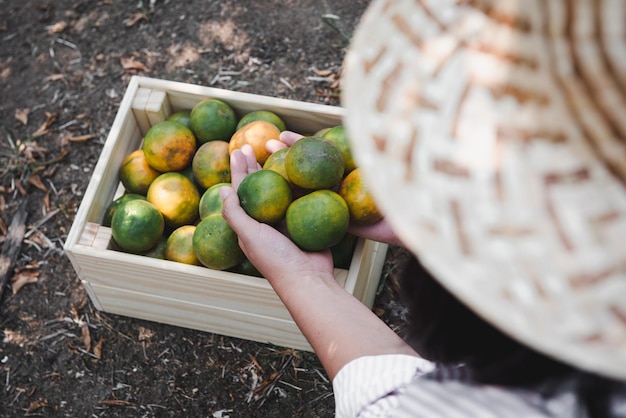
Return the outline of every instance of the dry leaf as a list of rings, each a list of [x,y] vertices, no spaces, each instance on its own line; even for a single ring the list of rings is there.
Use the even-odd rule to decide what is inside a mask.
[[[63,74],[53,74],[44,78],[44,81],[57,81],[62,79],[66,76]]]
[[[155,334],[155,332],[147,328],[143,327],[139,327],[139,335],[138,337],[139,341],[143,341],[151,339]]]
[[[0,219],[0,231],[2,234],[2,236],[6,236],[8,233],[8,229],[1,217]],[[0,212],[4,211],[4,207],[2,207],[1,209],[0,207]],[[2,205],[5,206],[5,205],[6,204]]]
[[[104,338],[101,338],[98,342],[94,347],[93,349],[93,353],[99,360],[102,356],[102,345],[103,347]]]
[[[88,325],[84,325],[81,329],[81,339],[85,348],[86,352],[91,350],[91,338],[90,331]]]
[[[28,117],[30,112],[30,108],[26,108],[22,109],[16,109],[15,112],[15,118],[19,121],[24,125],[28,125]]]
[[[28,179],[28,184],[30,184],[40,190],[46,192],[48,191],[47,187],[45,186],[38,175],[31,175]]]
[[[3,343],[7,344],[11,344],[18,345],[23,343],[27,341],[27,338],[23,335],[16,331],[15,331],[5,328],[4,331],[4,336]]]
[[[50,241],[44,234],[37,230],[36,230],[29,236],[29,240],[43,248],[49,248],[50,245]]]
[[[0,72],[0,79],[5,80],[11,75],[11,68],[9,67],[5,68]]]
[[[36,132],[31,135],[34,136],[39,136],[45,134],[53,123],[55,122],[57,115],[55,114],[56,113],[46,112],[46,119],[45,121]]]
[[[42,160],[49,151],[45,148],[41,147],[35,140],[31,141],[20,144],[19,149],[19,153],[25,157],[28,161],[32,163],[36,162],[38,158]]]
[[[68,25],[67,22],[63,21],[58,21],[60,22],[57,22],[52,25],[46,27],[48,34],[57,34],[62,32],[66,29]]]
[[[27,194],[27,193],[20,180],[18,178],[15,182],[15,186],[18,191],[21,194],[19,195],[26,196]]]
[[[134,14],[130,17],[124,21],[126,27],[131,27],[143,20],[148,22],[148,16],[144,13],[139,12]]]
[[[313,69],[313,70],[316,74],[317,75],[322,77],[326,77],[332,74],[332,71],[330,70],[323,70]]]
[[[35,283],[38,281],[38,277],[40,273],[39,271],[24,271],[15,275],[12,279],[12,287],[13,295],[17,294],[22,287],[28,284]]]
[[[73,142],[84,142],[88,140],[97,136],[96,132],[91,134],[87,134],[78,136],[72,136],[68,138],[68,141]]]
[[[119,59],[124,70],[129,70],[146,71],[147,69],[145,65],[133,57],[123,57]]]
[[[49,405],[46,399],[40,399],[31,403],[26,412],[27,415],[32,413],[37,410],[43,407],[47,407]]]
[[[108,406],[127,406],[131,407],[136,405],[135,404],[131,402],[122,400],[114,399],[110,399],[112,400],[102,400],[98,401],[98,404]]]

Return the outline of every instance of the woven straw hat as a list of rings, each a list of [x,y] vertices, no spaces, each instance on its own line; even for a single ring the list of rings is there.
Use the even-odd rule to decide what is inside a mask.
[[[391,226],[438,280],[481,316],[506,333],[529,346],[579,368],[620,379],[626,379],[626,4],[623,0],[373,0],[357,29],[346,58],[342,87],[342,105],[347,109],[346,122],[356,160]]]

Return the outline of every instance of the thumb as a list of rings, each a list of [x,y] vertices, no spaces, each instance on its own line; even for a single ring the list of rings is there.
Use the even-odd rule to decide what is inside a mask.
[[[219,193],[223,204],[222,215],[233,229],[237,232],[241,229],[243,229],[253,220],[249,218],[243,209],[241,208],[238,196],[232,187],[226,186],[220,188]]]

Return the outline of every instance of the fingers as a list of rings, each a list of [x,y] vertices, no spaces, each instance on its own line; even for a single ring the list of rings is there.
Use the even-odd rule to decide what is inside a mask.
[[[268,152],[273,153],[283,148],[287,148],[287,144],[277,139],[270,139],[266,144],[266,148]]]
[[[235,149],[231,154],[230,160],[231,178],[231,183],[234,190],[237,190],[239,185],[245,176],[253,172],[257,171],[261,168],[257,161],[253,150],[251,146],[247,144],[244,144],[241,149]]]
[[[245,211],[241,207],[239,203],[239,199],[234,189],[226,186],[220,189],[220,194],[223,204],[222,214],[224,218],[239,237],[240,245],[245,253],[245,245],[246,239],[242,239],[249,234],[254,234],[256,229],[259,228],[259,223],[247,215]]]
[[[288,146],[291,146],[297,141],[303,137],[303,135],[290,131],[284,131],[280,133],[280,138],[279,136],[280,141],[281,141]]]

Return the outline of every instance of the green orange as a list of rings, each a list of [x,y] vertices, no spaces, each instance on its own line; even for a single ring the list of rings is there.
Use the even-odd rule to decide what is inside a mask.
[[[188,128],[191,128],[190,121],[190,117],[191,111],[189,110],[182,110],[171,114],[168,118],[168,120],[173,121],[180,123],[184,125]]]
[[[290,182],[295,185],[307,189],[323,189],[332,188],[342,179],[345,166],[341,151],[330,141],[320,137],[304,137],[293,144],[289,149],[285,157],[285,168]]]
[[[349,269],[354,253],[355,248],[358,240],[357,236],[350,233],[346,233],[340,242],[330,247],[330,250],[332,255],[334,267],[344,269]]]
[[[238,244],[238,239],[236,234],[221,214],[212,214],[199,222],[196,227],[192,241],[194,251],[199,261],[206,267],[217,270],[224,270],[232,268],[244,260],[245,256]]]
[[[353,157],[347,132],[344,125],[338,125],[324,131],[321,136],[322,137],[334,143],[341,152],[343,157],[345,166],[344,175],[350,172],[356,168],[356,164]]]
[[[233,272],[250,276],[259,277],[264,277],[258,270],[250,261],[249,259],[245,258],[244,260],[229,270]]]
[[[130,194],[125,194],[112,201],[108,206],[103,217],[102,225],[110,228],[113,215],[118,208],[123,204],[128,201],[135,200],[146,200],[146,197],[142,195],[129,193]]]
[[[192,109],[190,115],[190,126],[199,143],[204,143],[209,141],[218,140],[228,141],[235,131],[237,124],[237,118],[234,110],[230,105],[223,101],[218,99],[206,99],[196,104]]]
[[[191,163],[193,157],[196,150],[196,140],[192,131],[188,128],[180,123],[168,120],[164,120],[152,126],[145,135],[142,147],[147,163],[157,171],[164,172],[176,171],[181,170]]]
[[[162,173],[149,165],[142,149],[139,149],[132,152],[125,157],[119,170],[119,177],[127,193],[145,195],[152,181]]]
[[[237,130],[249,123],[255,121],[262,120],[273,124],[281,131],[286,130],[286,126],[282,118],[275,113],[271,111],[265,110],[259,110],[246,113],[239,121],[236,128]]]
[[[222,200],[219,194],[220,189],[225,186],[231,186],[231,183],[219,183],[214,185],[209,188],[202,194],[199,205],[199,215],[201,220],[212,214],[217,213],[221,213],[223,206]]]
[[[114,241],[124,250],[133,253],[138,253],[146,251],[155,246],[160,240],[164,230],[164,221],[163,217],[157,208],[148,201],[136,199],[132,200],[120,205],[113,215],[111,223],[111,230]]]
[[[199,207],[200,195],[198,190],[191,180],[178,172],[169,172],[161,175],[152,182],[147,194],[147,200],[153,204],[162,214],[166,224],[170,228],[177,228],[182,225],[191,224],[195,222],[199,215],[198,209]]]
[[[165,250],[165,258],[168,260],[191,265],[201,265],[194,251],[192,241],[196,226],[192,225],[183,225],[173,231],[167,239]]]
[[[373,196],[364,182],[362,176],[362,172],[359,167],[348,173],[342,181],[338,191],[341,197],[346,201],[350,214],[351,221],[357,224],[366,225],[371,225],[381,220],[383,215],[377,206]]]
[[[146,251],[138,253],[141,255],[152,258],[164,260],[166,259],[165,254],[166,247],[167,241],[167,237],[164,235],[162,235],[157,244],[153,247]]]
[[[347,231],[350,219],[348,208],[344,200],[335,192],[325,189],[314,191],[293,201],[286,213],[286,228],[291,239],[302,249],[308,251],[321,251],[339,243]]]
[[[231,181],[230,157],[229,150],[229,143],[221,140],[214,140],[203,144],[199,147],[192,161],[192,168],[194,177],[196,181],[202,188],[207,189],[216,184]]]
[[[279,222],[283,219],[288,208],[292,201],[291,185],[279,174],[271,170],[259,170],[246,176],[241,182],[238,188],[237,193],[239,197],[241,206],[246,212],[250,216],[260,222],[271,224],[275,224]]]

